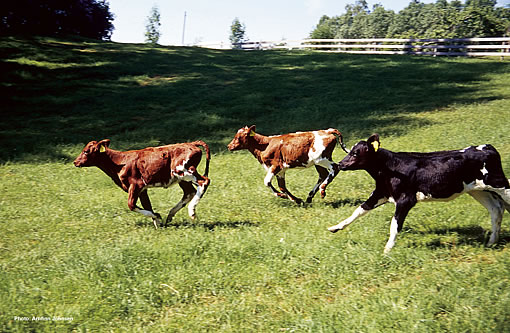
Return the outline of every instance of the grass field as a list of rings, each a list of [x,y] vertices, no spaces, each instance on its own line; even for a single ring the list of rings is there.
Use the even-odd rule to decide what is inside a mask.
[[[384,148],[397,151],[434,151],[491,143],[501,152],[505,173],[510,177],[510,60],[387,56],[359,56],[295,52],[245,52],[108,43],[77,39],[0,38],[0,148],[0,332],[110,331],[199,332],[510,332],[510,217],[505,213],[500,242],[493,248],[484,248],[491,222],[487,211],[467,195],[449,203],[420,204],[412,210],[390,256],[382,254],[394,206],[382,206],[338,234],[329,234],[327,227],[347,217],[373,190],[373,180],[363,172],[342,172],[328,188],[328,196],[304,207],[273,197],[263,184],[264,170],[248,152],[229,153],[225,147],[240,126],[256,124],[259,133],[270,134],[334,127],[342,131],[348,147],[378,131]],[[155,230],[150,220],[127,209],[127,195],[97,168],[77,169],[71,164],[87,141],[111,138],[111,149],[126,149],[202,139],[213,148],[210,176],[213,182],[197,209],[199,220],[191,221],[183,209],[168,228]],[[304,198],[316,181],[315,169],[288,171],[287,186],[296,195]],[[182,196],[179,188],[149,190],[156,211],[165,214]],[[337,147],[335,161],[345,154]]]

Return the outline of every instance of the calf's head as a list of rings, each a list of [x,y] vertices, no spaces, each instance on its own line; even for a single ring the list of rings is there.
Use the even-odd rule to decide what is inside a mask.
[[[255,135],[255,124],[250,127],[246,126],[238,130],[238,131],[232,141],[227,146],[230,151],[240,150],[243,149],[247,149],[249,146],[249,139],[250,137]]]
[[[84,148],[79,156],[75,159],[74,164],[77,167],[81,167],[96,166],[101,156],[106,150],[110,142],[109,138],[98,142],[94,141],[89,142]]]
[[[339,170],[356,170],[365,169],[370,166],[370,164],[374,162],[378,151],[380,147],[379,134],[374,134],[366,141],[361,141],[354,146],[349,153],[343,160],[338,163]]]

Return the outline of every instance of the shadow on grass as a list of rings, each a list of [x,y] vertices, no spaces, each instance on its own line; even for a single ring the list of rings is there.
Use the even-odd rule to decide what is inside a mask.
[[[487,230],[479,226],[468,226],[464,227],[444,228],[438,229],[434,229],[427,232],[417,232],[420,234],[436,235],[440,236],[451,235],[457,235],[455,241],[443,241],[440,239],[436,239],[428,242],[426,246],[433,249],[436,248],[447,248],[462,245],[474,245],[472,246],[486,245],[491,235],[491,230]],[[510,242],[510,233],[502,230],[500,233],[498,242],[494,246],[494,248],[499,248]],[[414,230],[410,232],[416,233]]]
[[[196,229],[197,228],[206,229],[212,231],[216,229],[220,229],[227,228],[234,229],[244,227],[258,227],[260,223],[249,221],[223,221],[201,222],[186,221],[184,222],[172,222],[165,226],[164,229],[174,228],[178,229],[183,228],[192,228]]]
[[[333,208],[338,208],[346,206],[351,206],[355,207],[360,206],[363,202],[364,204],[365,200],[358,198],[345,198],[332,202],[326,202],[325,204],[332,207]]]
[[[345,141],[357,141],[375,132],[385,135],[401,135],[420,127],[430,125],[429,121],[414,116],[419,112],[444,109],[453,104],[478,103],[502,98],[493,91],[480,91],[480,83],[488,79],[488,74],[508,72],[509,62],[399,56],[367,56],[278,51],[260,52],[222,51],[197,48],[151,47],[145,44],[120,44],[77,39],[64,40],[40,38],[24,39],[3,36],[0,40],[0,110],[4,116],[0,128],[0,162],[31,159],[69,161],[74,157],[69,154],[89,141],[110,138],[114,149],[129,149],[202,139],[208,143],[214,152],[225,151],[226,145],[241,126],[256,124],[259,132],[268,135],[295,131],[334,127],[343,131]]]

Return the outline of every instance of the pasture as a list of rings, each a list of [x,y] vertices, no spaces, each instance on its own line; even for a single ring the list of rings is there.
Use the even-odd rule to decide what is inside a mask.
[[[263,183],[265,171],[248,152],[227,152],[226,145],[241,126],[256,124],[258,132],[266,135],[333,127],[341,130],[348,147],[376,132],[380,134],[382,147],[395,151],[434,151],[490,143],[500,151],[506,176],[510,177],[510,60],[392,56],[361,56],[279,51],[244,52],[110,43],[78,39],[0,38],[0,194],[0,330],[4,332],[106,331],[205,332],[510,332],[510,213],[504,215],[500,240],[494,248],[485,248],[491,221],[486,210],[467,195],[449,203],[419,203],[409,215],[390,255],[382,255],[394,206],[389,204],[377,209],[342,231],[332,235],[326,228],[347,217],[373,190],[373,180],[363,172],[342,172],[328,187],[326,199],[316,196],[312,204],[302,207],[272,196]],[[111,148],[122,150],[201,139],[211,146],[213,153],[210,170],[211,185],[197,208],[198,220],[191,222],[184,209],[175,216],[170,227],[155,230],[150,219],[127,210],[127,195],[97,168],[76,169],[71,163],[88,141],[111,138]],[[287,172],[287,187],[302,199],[316,182],[316,171],[310,169]],[[182,195],[179,187],[149,190],[155,211],[165,216]],[[345,153],[337,146],[333,159],[341,160]]]

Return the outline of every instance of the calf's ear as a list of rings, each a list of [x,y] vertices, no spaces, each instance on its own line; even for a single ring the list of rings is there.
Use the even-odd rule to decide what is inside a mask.
[[[109,139],[105,139],[101,141],[96,145],[99,147],[99,150],[101,153],[106,151],[106,149],[109,145],[110,144],[110,140]]]
[[[367,141],[369,148],[373,148],[373,149],[376,153],[379,149],[381,145],[380,144],[379,135],[377,134],[372,134]]]
[[[255,131],[256,127],[257,126],[253,125],[249,127],[249,134],[250,136],[254,136],[255,135]]]

